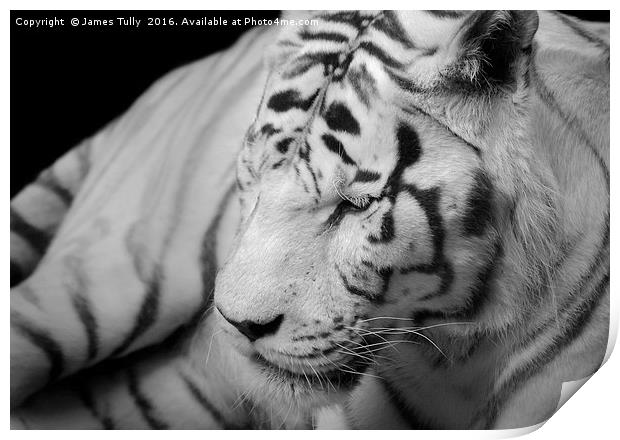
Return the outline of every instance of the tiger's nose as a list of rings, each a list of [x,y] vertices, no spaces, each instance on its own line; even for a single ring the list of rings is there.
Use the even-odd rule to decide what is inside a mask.
[[[230,319],[220,310],[220,312],[225,319],[252,342],[263,337],[273,334],[277,332],[283,320],[283,315],[281,314],[269,321],[262,323],[246,320],[240,322]]]

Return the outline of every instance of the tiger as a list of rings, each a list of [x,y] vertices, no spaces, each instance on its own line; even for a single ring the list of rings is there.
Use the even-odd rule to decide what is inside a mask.
[[[556,411],[563,383],[593,375],[605,358],[609,321],[609,25],[583,22],[554,11],[294,11],[282,17],[306,25],[259,27],[245,33],[232,48],[172,71],[143,94],[126,113],[64,155],[11,201],[11,418],[13,428],[210,429],[348,428],[353,429],[500,429],[530,426],[546,421]]]

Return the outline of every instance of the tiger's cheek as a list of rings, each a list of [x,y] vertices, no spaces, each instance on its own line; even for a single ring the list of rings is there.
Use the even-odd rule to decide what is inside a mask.
[[[383,308],[383,312],[389,316],[407,316],[413,311],[420,301],[440,288],[441,278],[433,273],[421,273],[417,272],[407,273],[396,271],[390,281],[390,287],[386,294]]]
[[[389,258],[390,264],[400,269],[409,266],[430,263],[434,254],[433,229],[433,220],[417,198],[408,191],[401,191],[397,196],[392,209],[394,218],[394,225],[395,231],[394,238],[390,243],[386,243],[385,257]]]

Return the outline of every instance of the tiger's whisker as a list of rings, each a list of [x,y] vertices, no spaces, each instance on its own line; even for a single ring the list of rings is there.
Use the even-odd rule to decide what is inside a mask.
[[[345,327],[348,329],[354,331],[359,337],[363,338],[369,334],[374,335],[378,337],[387,342],[388,341],[384,337],[377,333],[371,331],[365,328],[357,327]],[[367,333],[363,335],[358,332],[363,331]]]
[[[381,380],[386,380],[380,376],[371,374],[369,373],[362,372],[346,369],[344,369],[340,368],[340,372],[341,371],[352,374],[356,374],[358,375],[372,377]]]
[[[362,359],[366,360],[370,362],[376,363],[376,360],[373,359],[362,355],[341,345],[342,344],[335,343],[335,344],[347,352],[354,356],[360,357]]]
[[[433,345],[447,360],[448,358],[446,355],[434,341],[427,336],[417,331],[411,330],[406,330],[402,332],[404,333],[413,334],[419,336],[423,338]]]
[[[219,330],[214,332],[211,337],[206,356],[204,365],[207,366],[209,361],[213,342],[216,335],[217,335],[223,331],[222,329]]]
[[[309,368],[310,367],[317,378],[321,387],[322,388],[323,388],[323,384],[321,379],[318,373],[315,369],[311,364],[308,364]]]
[[[413,321],[413,319],[411,318],[391,317],[383,316],[379,316],[381,317],[376,317],[360,320],[357,322],[367,322],[375,320],[384,319],[400,320],[409,321]]]

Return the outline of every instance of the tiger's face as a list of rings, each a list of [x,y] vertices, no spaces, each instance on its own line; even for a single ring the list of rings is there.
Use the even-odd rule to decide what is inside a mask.
[[[215,300],[219,324],[231,343],[247,356],[256,397],[304,406],[320,405],[352,387],[363,374],[370,374],[378,359],[389,356],[389,340],[404,339],[379,330],[405,322],[422,322],[426,317],[471,307],[475,295],[487,287],[483,279],[501,253],[499,238],[508,205],[484,156],[484,147],[465,140],[463,127],[478,131],[480,119],[451,119],[445,115],[458,110],[448,92],[438,92],[437,84],[419,79],[456,69],[455,44],[463,45],[462,20],[451,24],[447,31],[425,39],[423,48],[414,43],[416,36],[402,28],[413,29],[416,15],[404,19],[393,14],[350,14],[322,16],[323,29],[308,27],[283,34],[271,55],[269,78],[253,124],[248,129],[238,161],[238,186],[243,217],[233,249],[216,281]],[[406,94],[401,80],[404,71],[413,85],[424,89],[415,100]],[[486,105],[474,95],[469,95],[469,106]],[[389,26],[403,32],[400,39],[389,33]],[[442,97],[431,102],[430,94]]]

